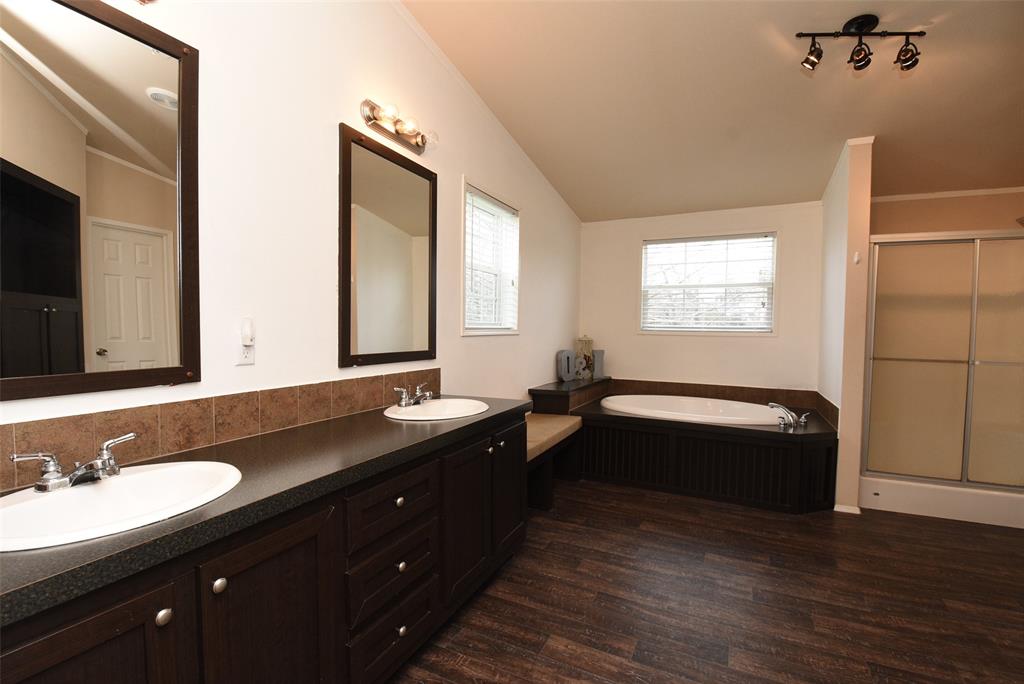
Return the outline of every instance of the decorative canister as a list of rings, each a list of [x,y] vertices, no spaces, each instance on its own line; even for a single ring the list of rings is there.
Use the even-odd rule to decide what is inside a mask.
[[[575,350],[577,359],[577,377],[581,379],[589,379],[593,377],[593,340],[589,336],[585,335],[576,340]]]
[[[556,355],[556,370],[558,378],[564,382],[572,380],[576,377],[575,360],[574,353],[570,350],[559,350]]]

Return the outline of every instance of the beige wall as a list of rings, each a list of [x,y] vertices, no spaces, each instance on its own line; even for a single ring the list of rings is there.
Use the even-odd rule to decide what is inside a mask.
[[[849,190],[849,149],[844,146],[822,198],[822,250],[820,348],[818,366],[818,391],[826,399],[839,408],[841,401],[846,275]]]
[[[87,190],[86,203],[88,216],[113,220],[177,232],[177,189],[175,185],[90,151],[86,156],[86,170]]]
[[[583,224],[581,254],[580,332],[592,336],[596,348],[605,349],[607,374],[621,378],[811,390],[817,390],[821,263],[821,204],[814,202]],[[775,330],[772,334],[642,333],[638,329],[643,240],[755,233],[763,231],[777,232]]]
[[[78,127],[49,99],[4,57],[0,58],[0,156],[9,161],[83,198],[82,206],[84,211],[84,196],[86,192],[86,166],[85,155],[86,133]]]
[[[1017,219],[1024,216],[1024,188],[1016,188],[1009,192],[998,192],[991,194],[974,194],[955,196],[944,194],[903,199],[880,197],[873,198],[871,212],[871,234],[882,234],[970,230],[997,230],[1022,228]]]

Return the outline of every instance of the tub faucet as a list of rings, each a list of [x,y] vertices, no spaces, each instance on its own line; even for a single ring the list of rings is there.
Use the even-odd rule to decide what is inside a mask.
[[[796,414],[786,407],[777,403],[771,402],[767,405],[771,408],[779,410],[783,413],[778,418],[780,429],[792,428],[796,426],[799,420]],[[802,423],[806,424],[806,413]]]

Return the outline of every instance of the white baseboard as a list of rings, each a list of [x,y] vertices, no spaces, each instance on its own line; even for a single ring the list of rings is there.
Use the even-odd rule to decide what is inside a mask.
[[[860,515],[861,511],[860,507],[841,504],[836,504],[833,511],[842,513]]]
[[[859,501],[861,508],[866,508],[1020,528],[1024,528],[1024,492],[1016,492],[948,486],[931,483],[873,477],[861,477]]]

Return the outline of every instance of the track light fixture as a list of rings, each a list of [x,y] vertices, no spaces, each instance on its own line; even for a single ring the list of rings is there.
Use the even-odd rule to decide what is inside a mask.
[[[853,64],[853,69],[859,71],[864,69],[871,64],[872,50],[866,45],[860,37],[858,42],[851,52],[848,62]]]
[[[908,71],[916,67],[919,62],[920,52],[916,45],[910,41],[910,37],[906,36],[904,45],[900,49],[893,64],[898,64],[901,71]]]
[[[801,64],[807,69],[812,71],[816,68],[822,57],[823,51],[819,43],[812,36],[811,44],[806,57],[804,59]]]
[[[921,53],[910,37],[922,37],[927,34],[923,31],[876,31],[879,20],[876,15],[867,14],[857,16],[846,22],[840,31],[824,32],[798,32],[796,38],[811,38],[811,45],[806,57],[802,60],[801,65],[812,72],[821,61],[823,52],[821,45],[816,41],[819,37],[846,38],[857,38],[857,43],[851,52],[848,61],[857,72],[870,66],[873,53],[871,49],[864,41],[864,37],[873,37],[886,38],[892,36],[906,38],[898,52],[894,64],[898,64],[901,71],[909,71],[918,65]]]

